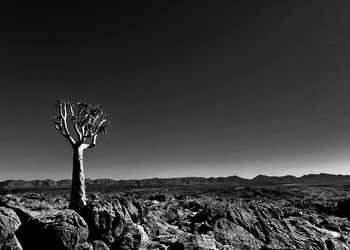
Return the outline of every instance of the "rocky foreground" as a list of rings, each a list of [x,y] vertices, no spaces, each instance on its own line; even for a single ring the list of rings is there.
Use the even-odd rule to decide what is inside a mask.
[[[301,208],[286,200],[275,201],[269,200],[256,201],[249,199],[227,199],[211,198],[203,196],[167,195],[154,195],[146,199],[127,198],[116,195],[92,195],[87,206],[78,212],[68,209],[68,196],[64,195],[44,194],[8,194],[2,196],[0,200],[0,249],[38,249],[75,249],[79,250],[134,249],[312,249],[350,249],[350,224],[348,219],[318,212],[309,208]]]

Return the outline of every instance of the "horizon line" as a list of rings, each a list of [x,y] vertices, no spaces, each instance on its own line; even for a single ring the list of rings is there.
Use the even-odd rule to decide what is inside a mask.
[[[173,179],[194,178],[201,178],[208,179],[212,178],[216,179],[220,178],[237,177],[242,178],[240,179],[252,180],[258,177],[258,176],[275,177],[285,177],[289,176],[299,178],[310,175],[322,175],[343,176],[350,176],[349,174],[336,174],[320,172],[321,173],[312,173],[300,175],[294,175],[290,174],[284,175],[269,175],[259,174],[252,178],[247,178],[236,175],[220,176],[216,177],[210,176],[212,177],[198,176],[192,176],[172,177],[155,177],[151,178],[135,179],[119,179],[103,178],[99,178],[93,179],[87,178],[84,180],[104,180],[123,181],[137,181],[142,180],[163,179]],[[71,178],[55,179],[57,180],[46,178],[44,179],[33,179],[29,180],[21,179],[12,179],[0,180],[0,182],[13,181],[24,181],[28,182],[33,181],[43,181],[47,180],[54,181],[71,180]]]

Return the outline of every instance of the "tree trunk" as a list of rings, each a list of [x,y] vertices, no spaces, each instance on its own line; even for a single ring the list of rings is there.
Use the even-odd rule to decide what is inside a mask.
[[[71,190],[71,194],[69,208],[71,209],[78,210],[83,207],[86,203],[85,184],[85,180],[83,166],[83,148],[81,147],[74,147],[73,160],[72,186]]]

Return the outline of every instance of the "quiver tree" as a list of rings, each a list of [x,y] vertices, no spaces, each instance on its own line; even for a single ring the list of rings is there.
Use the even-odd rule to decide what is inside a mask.
[[[73,163],[72,182],[70,202],[69,206],[71,209],[78,210],[86,204],[85,181],[83,165],[83,153],[85,149],[93,148],[96,144],[98,135],[107,133],[106,128],[108,121],[108,117],[101,108],[100,106],[93,106],[82,102],[75,105],[71,102],[62,100],[56,101],[57,115],[51,119],[52,126],[62,134],[66,138],[73,148]],[[71,135],[69,127],[73,128],[76,134],[74,137]]]

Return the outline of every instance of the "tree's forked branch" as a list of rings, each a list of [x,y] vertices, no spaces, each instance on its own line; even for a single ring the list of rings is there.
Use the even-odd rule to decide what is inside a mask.
[[[79,128],[78,124],[77,117],[74,112],[74,108],[73,103],[70,102],[69,104],[69,108],[71,116],[72,122],[74,126],[74,129],[78,137],[78,139],[80,142],[83,138],[82,137],[82,133]]]
[[[96,144],[97,138],[97,134],[94,134],[92,137],[92,139],[90,143],[91,144],[84,144],[84,148],[88,149],[91,148],[95,147],[97,143]]]
[[[58,110],[58,115],[51,120],[52,124],[56,129],[60,131],[63,136],[69,141],[71,145],[74,145],[75,143],[74,139],[72,137],[69,132],[67,124],[67,103],[63,101],[57,101],[56,105]]]
[[[93,148],[96,144],[97,138],[99,134],[107,134],[106,128],[108,120],[108,116],[104,113],[100,106],[93,106],[82,102],[77,104],[77,113],[75,113],[74,104],[70,102],[62,100],[58,100],[56,104],[58,115],[51,120],[52,124],[56,129],[60,131],[62,135],[68,139],[70,143],[74,146],[77,144],[83,146],[83,148]],[[78,137],[77,142],[75,142],[74,138],[70,134],[67,123],[69,115],[75,131]],[[91,143],[85,143],[85,139],[91,138]]]

